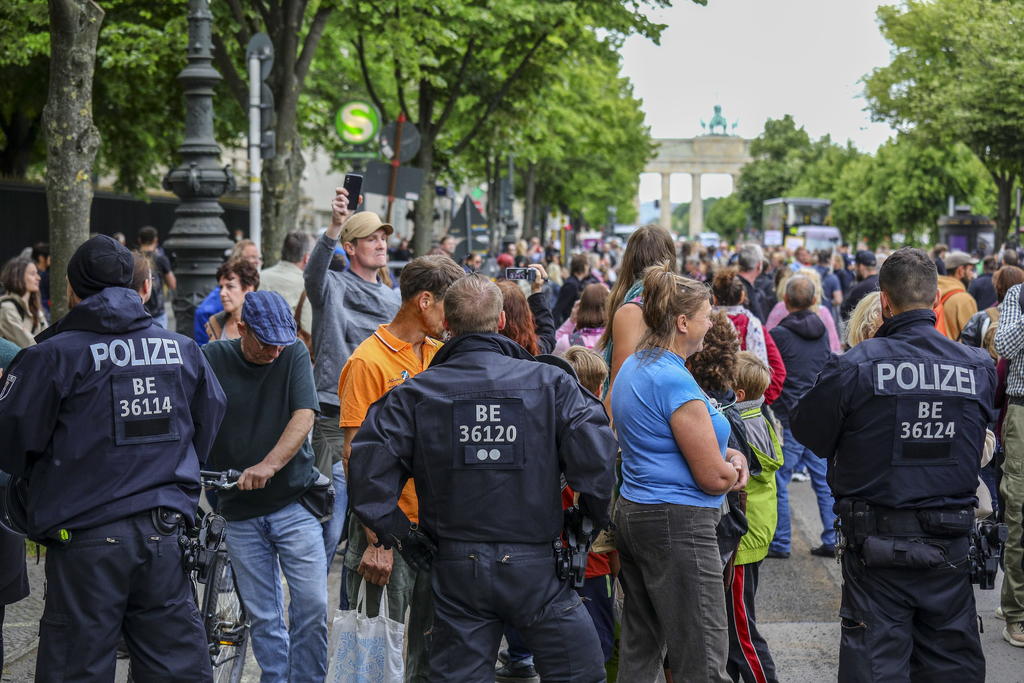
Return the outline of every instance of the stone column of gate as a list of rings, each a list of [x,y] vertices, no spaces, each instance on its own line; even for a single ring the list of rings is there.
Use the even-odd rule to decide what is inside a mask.
[[[671,173],[661,173],[661,180],[660,218],[660,225],[671,232],[671,214],[672,210],[670,194],[671,178]]]
[[[692,196],[689,214],[690,223],[689,228],[689,234],[691,238],[696,236],[703,231],[703,205],[701,195],[701,174],[695,172],[691,174],[692,186]]]

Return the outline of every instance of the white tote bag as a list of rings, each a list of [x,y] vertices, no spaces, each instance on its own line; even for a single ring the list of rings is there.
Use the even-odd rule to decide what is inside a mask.
[[[362,581],[359,587],[355,610],[337,610],[333,622],[329,646],[330,658],[327,679],[330,683],[402,683],[404,678],[403,645],[405,625],[390,618],[387,597],[387,586],[382,590],[377,617],[369,618],[366,613],[366,582]]]

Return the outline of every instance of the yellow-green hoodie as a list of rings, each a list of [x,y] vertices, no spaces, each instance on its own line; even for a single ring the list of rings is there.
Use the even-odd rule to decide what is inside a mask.
[[[783,463],[783,454],[780,442],[773,427],[762,412],[763,397],[739,403],[735,406],[740,412],[746,428],[749,446],[761,464],[761,472],[750,477],[746,489],[747,494],[746,511],[749,526],[748,531],[741,539],[736,555],[735,565],[750,564],[764,559],[775,532],[777,521],[777,494],[775,472]]]

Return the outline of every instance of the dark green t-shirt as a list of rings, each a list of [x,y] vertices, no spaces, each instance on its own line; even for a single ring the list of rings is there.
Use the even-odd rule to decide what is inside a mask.
[[[309,354],[305,346],[298,342],[286,347],[275,361],[268,365],[256,365],[244,360],[239,339],[227,341],[212,341],[202,349],[227,397],[227,410],[210,454],[207,468],[218,470],[235,469],[241,471],[260,462],[279,440],[294,411],[302,409],[319,410]],[[289,463],[270,479],[265,488],[252,491],[232,490],[218,493],[221,514],[228,520],[237,521],[273,513],[299,499],[317,479],[312,450],[307,439]]]

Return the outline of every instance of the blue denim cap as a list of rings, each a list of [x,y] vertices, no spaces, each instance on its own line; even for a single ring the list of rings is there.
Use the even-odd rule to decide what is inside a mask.
[[[288,346],[296,341],[296,325],[293,311],[281,295],[273,291],[259,290],[246,294],[242,310],[242,320],[262,343],[277,346]]]

